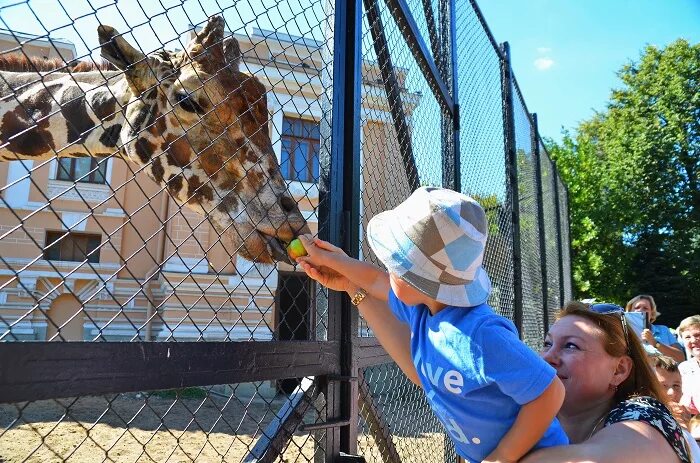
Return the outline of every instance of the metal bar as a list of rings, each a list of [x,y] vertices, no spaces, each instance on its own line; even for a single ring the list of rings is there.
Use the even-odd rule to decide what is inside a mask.
[[[501,68],[504,138],[507,171],[508,187],[511,205],[513,261],[514,306],[513,321],[522,337],[522,304],[523,300],[522,279],[522,259],[521,250],[519,196],[517,164],[517,155],[515,143],[515,125],[513,107],[513,84],[509,45],[505,41],[501,48],[503,58],[500,62]]]
[[[339,373],[339,342],[295,341],[280,342],[187,342],[129,343],[125,342],[73,343],[40,342],[0,343],[0,403],[28,401],[77,396],[140,391],[270,380],[289,377],[312,376]]]
[[[553,176],[552,174],[554,189],[553,189],[555,200],[556,232],[558,251],[559,291],[559,306],[563,306],[565,297],[564,292],[564,280],[563,257],[563,245],[561,237],[561,222],[560,213],[559,196],[558,175],[555,164],[552,160],[553,168]]]
[[[440,46],[440,40],[438,36],[431,0],[422,0],[423,9],[427,25],[428,31],[432,54],[434,58],[437,69],[442,72]],[[440,75],[444,78],[444,74]]]
[[[393,359],[389,356],[376,338],[373,337],[369,338],[359,338],[357,344],[357,360],[358,368],[364,369],[365,368],[381,364],[392,363]]]
[[[305,377],[294,391],[264,431],[254,446],[243,460],[244,463],[271,463],[277,460],[288,441],[297,429],[302,430],[299,425],[314,399],[309,392],[315,389],[315,381],[313,377]]]
[[[449,93],[448,87],[445,81],[442,77],[431,56],[415,21],[405,0],[384,0],[387,6],[391,12],[409,47],[417,63],[435,96],[439,104],[452,115],[454,104]],[[366,9],[369,13],[367,6]]]
[[[379,8],[376,0],[363,0],[367,15],[367,19],[373,39],[373,43],[390,109],[407,178],[412,192],[420,186],[419,177],[411,144],[411,137],[402,104],[401,91],[389,53]]]
[[[549,325],[548,290],[545,229],[542,178],[541,172],[542,168],[541,153],[539,147],[539,135],[537,114],[533,113],[531,116],[531,135],[532,153],[536,160],[535,171],[536,197],[538,220],[539,245],[540,249],[540,260],[542,295],[543,319],[543,324],[545,332],[547,332]]]
[[[451,87],[454,109],[452,116],[453,126],[452,137],[453,135],[453,144],[454,164],[453,168],[454,176],[454,191],[461,191],[461,172],[460,129],[461,122],[460,117],[458,82],[457,36],[456,33],[456,0],[449,0],[449,5],[450,37],[450,45],[452,81]]]
[[[360,115],[361,85],[362,3],[358,0],[336,0],[334,7],[335,14],[333,28],[333,72],[332,133],[327,186],[326,222],[319,223],[327,226],[327,240],[345,249],[350,256],[357,256],[359,252],[359,189],[360,167]],[[344,425],[327,429],[325,441],[326,461],[333,461],[339,457],[340,452],[355,453],[357,441],[356,383],[332,381],[328,383],[326,389],[326,422],[348,419]],[[337,374],[344,376],[354,376],[352,336],[357,333],[357,314],[350,306],[349,299],[338,292],[330,291],[328,311],[328,339],[341,343]],[[349,333],[354,327],[355,333]]]
[[[476,0],[469,0],[469,2],[478,19],[480,24],[485,32],[494,50],[497,54],[501,60],[504,60],[503,50],[499,47],[498,43],[495,39],[478,5]]]
[[[382,414],[380,409],[375,403],[368,386],[361,372],[359,379],[359,406],[361,414],[367,425],[370,433],[374,439],[376,445],[381,451],[382,461],[385,463],[401,463],[401,459],[397,451],[392,438],[392,434]]]
[[[325,422],[310,424],[305,424],[300,426],[299,429],[302,432],[322,430],[335,428],[346,427],[350,425],[350,419],[337,419],[335,420],[330,420]]]

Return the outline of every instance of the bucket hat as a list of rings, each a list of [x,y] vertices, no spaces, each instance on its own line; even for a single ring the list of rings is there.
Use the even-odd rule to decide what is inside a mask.
[[[471,197],[448,189],[432,187],[420,187],[410,197],[393,209],[378,214],[370,220],[367,230],[368,244],[389,271],[434,300],[451,306],[472,307],[486,302],[491,291],[491,282],[482,264],[488,230],[485,212],[479,204]]]

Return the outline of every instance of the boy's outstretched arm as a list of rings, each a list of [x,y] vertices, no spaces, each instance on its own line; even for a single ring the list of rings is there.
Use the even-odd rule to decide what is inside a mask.
[[[303,266],[304,262],[322,271],[319,275],[320,279],[312,277],[328,288],[340,291],[347,291],[351,297],[355,294],[343,286],[342,281],[338,282],[334,281],[339,277],[356,287],[364,289],[367,293],[377,299],[387,302],[390,285],[388,273],[372,264],[349,257],[343,250],[329,243],[318,238],[314,238],[310,235],[302,235],[298,237],[309,255],[297,259],[297,263]]]
[[[529,452],[544,434],[558,412],[564,400],[565,389],[559,378],[555,376],[553,380],[540,396],[528,403],[522,406],[511,428],[504,436],[496,448],[483,462],[487,463],[507,463],[516,462]]]
[[[300,237],[309,256],[297,258],[297,262],[307,275],[330,289],[346,292],[351,298],[361,287],[367,292],[367,296],[358,304],[358,309],[383,347],[411,381],[421,387],[410,353],[410,330],[407,325],[399,321],[391,311],[387,303],[388,294],[390,285],[387,273],[374,266],[349,257],[339,248],[319,239],[312,239],[307,235]]]

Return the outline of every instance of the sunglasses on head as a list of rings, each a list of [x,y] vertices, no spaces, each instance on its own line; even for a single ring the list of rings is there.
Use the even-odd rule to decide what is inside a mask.
[[[631,351],[630,340],[628,332],[628,327],[627,320],[624,314],[624,309],[616,304],[604,303],[598,303],[590,305],[589,309],[593,312],[603,315],[612,315],[619,316],[622,326],[624,334],[626,344],[627,348],[627,354],[631,357]]]

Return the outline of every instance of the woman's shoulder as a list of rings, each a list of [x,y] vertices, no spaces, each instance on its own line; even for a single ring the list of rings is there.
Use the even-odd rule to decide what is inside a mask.
[[[661,433],[665,439],[673,448],[675,452],[683,462],[689,461],[687,445],[682,433],[682,429],[668,408],[661,402],[653,397],[645,396],[636,396],[623,401],[613,407],[608,415],[604,426],[608,426],[616,423],[627,421],[637,421],[645,423],[652,427]]]
[[[691,358],[691,359],[681,362],[678,366],[679,371],[683,374],[689,374],[696,373],[700,372],[700,366],[696,360]]]

